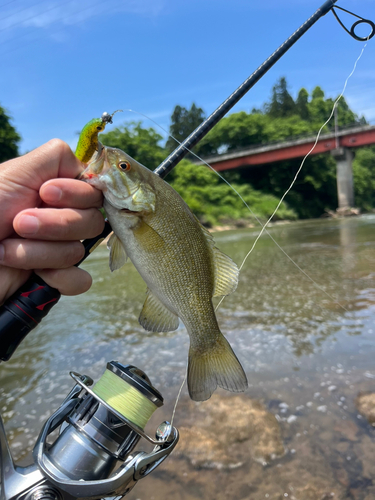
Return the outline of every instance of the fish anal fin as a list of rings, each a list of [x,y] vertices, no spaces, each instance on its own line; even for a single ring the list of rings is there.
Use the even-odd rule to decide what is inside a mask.
[[[127,259],[127,255],[125,250],[119,238],[113,233],[109,239],[106,247],[110,250],[109,263],[109,267],[112,272],[122,267],[126,263]]]
[[[178,316],[171,312],[148,288],[146,299],[139,317],[139,322],[147,331],[158,332],[167,332],[176,330],[179,325],[179,320]]]
[[[191,399],[195,401],[203,401],[209,399],[214,391],[219,386],[226,390],[233,392],[241,392],[245,391],[248,385],[245,373],[241,365],[225,337],[221,333],[215,344],[210,348],[203,351],[195,349],[191,346],[189,352],[188,377],[188,388]]]

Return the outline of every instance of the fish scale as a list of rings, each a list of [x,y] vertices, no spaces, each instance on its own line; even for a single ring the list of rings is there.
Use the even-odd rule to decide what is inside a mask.
[[[197,401],[207,400],[218,386],[231,391],[244,391],[247,386],[246,376],[237,358],[219,328],[212,302],[212,296],[228,295],[237,287],[238,269],[231,259],[215,247],[212,236],[200,223],[176,191],[163,180],[122,151],[115,148],[103,147],[89,164],[81,177],[102,191],[105,197],[104,208],[115,234],[109,241],[111,270],[117,270],[125,261],[125,255],[132,261],[148,287],[146,298],[139,320],[142,326],[151,331],[172,331],[178,327],[178,317],[184,323],[190,338],[188,370],[188,387],[191,398]]]

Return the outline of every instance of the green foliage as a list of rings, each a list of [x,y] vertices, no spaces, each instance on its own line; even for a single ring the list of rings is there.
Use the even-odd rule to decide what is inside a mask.
[[[314,88],[310,96],[307,90],[302,88],[299,92],[295,103],[288,91],[285,78],[281,78],[273,88],[270,102],[264,105],[263,112],[255,109],[249,114],[244,111],[232,114],[222,119],[197,146],[197,153],[204,157],[243,148],[284,140],[302,135],[315,135],[324,122],[328,119],[333,109],[334,99],[326,99],[323,90],[318,86]],[[329,155],[317,155],[308,158],[293,188],[286,198],[289,206],[301,217],[318,217],[328,209],[335,209],[337,205],[337,196],[335,162]],[[244,185],[250,184],[254,189],[280,197],[286,191],[300,165],[302,158],[280,162],[256,168],[239,169],[240,177],[237,182]],[[352,126],[366,123],[363,117],[359,118],[349,107],[342,97],[337,106],[337,119],[339,127]],[[357,205],[361,206],[366,187],[365,182],[362,188],[358,187]],[[370,188],[366,192],[366,207],[370,205]],[[325,128],[327,132],[334,129],[334,119]],[[357,166],[357,178],[361,167]],[[360,163],[363,156],[359,156],[359,161]]]
[[[273,87],[270,100],[262,109],[254,109],[249,113],[242,111],[223,118],[195,148],[198,155],[207,156],[305,135],[314,136],[332,112],[334,99],[326,98],[323,89],[317,85],[310,94],[305,88],[300,89],[295,102],[289,92],[286,78],[281,78]],[[182,196],[201,221],[207,225],[252,219],[251,215],[239,197],[217,175],[207,168],[194,166],[185,160],[169,175],[168,180]],[[276,217],[292,219],[297,216],[302,218],[319,217],[328,209],[335,209],[337,205],[336,170],[335,162],[329,154],[309,156],[292,190],[288,194]],[[270,216],[281,197],[288,188],[301,163],[301,158],[262,166],[225,172],[224,176],[238,191],[258,217],[265,219]],[[105,145],[121,148],[150,169],[156,168],[176,145],[175,141],[169,138],[164,149],[161,145],[162,137],[152,128],[143,128],[140,122],[131,122],[100,136]],[[353,166],[354,170],[356,205],[365,210],[371,210],[375,205],[375,147],[357,150]],[[181,142],[204,120],[204,111],[193,103],[190,109],[176,106],[171,117],[170,133]],[[349,107],[342,97],[337,107],[337,119],[339,127],[367,123],[363,117],[359,118]],[[334,130],[334,119],[326,127],[326,131]]]
[[[232,223],[238,220],[256,222],[253,216],[236,193],[214,172],[207,167],[195,165],[184,159],[175,169],[175,175],[171,184],[182,197],[203,224],[211,226],[221,223]],[[270,216],[278,203],[278,199],[274,196],[256,191],[248,184],[238,184],[234,182],[232,184],[257,217],[264,220]],[[275,219],[296,219],[296,213],[283,203],[280,208]]]
[[[177,105],[174,110],[171,117],[171,123],[169,133],[176,139],[181,142],[191,134],[204,120],[204,113],[202,108],[199,108],[193,103],[190,109]],[[179,144],[171,137],[169,137],[166,144],[166,149],[171,153]]]
[[[310,116],[309,108],[308,103],[309,96],[308,92],[305,88],[301,88],[298,94],[296,102],[296,106],[295,110],[297,115],[303,120],[309,120]]]
[[[7,113],[5,109],[0,106],[0,163],[8,160],[18,156],[19,155],[18,146],[21,138],[14,127],[10,124],[11,118]]]
[[[162,137],[152,128],[143,128],[140,122],[132,122],[125,123],[125,124],[99,136],[100,140],[104,145],[121,149],[142,164],[152,170],[153,170],[165,159],[166,155],[164,149],[160,144]]]
[[[269,121],[268,117],[260,113],[249,114],[242,110],[241,112],[232,114],[222,119],[200,142],[196,147],[196,151],[198,155],[214,155],[220,152],[229,151],[262,143],[263,142],[268,142],[269,138],[266,131],[266,126]]]
[[[353,161],[353,172],[355,195],[355,205],[365,211],[371,211],[375,206],[375,146],[358,149],[356,150],[355,157]]]
[[[268,115],[272,118],[283,118],[291,116],[296,113],[296,104],[291,96],[288,91],[287,86],[286,78],[282,76],[272,89],[271,101],[265,105],[265,110]]]
[[[285,199],[289,207],[297,213],[299,218],[304,218],[319,217],[328,209],[335,209],[337,205],[336,170],[336,166],[332,157],[328,155],[317,155],[308,157],[292,189],[288,194]],[[255,189],[270,193],[280,198],[289,187],[294,176],[300,166],[301,159],[295,159],[278,163],[270,164],[267,169],[250,169],[247,177],[242,179],[245,182],[251,182]]]

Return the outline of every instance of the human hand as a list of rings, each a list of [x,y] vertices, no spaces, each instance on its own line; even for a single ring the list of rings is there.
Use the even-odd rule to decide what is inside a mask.
[[[11,160],[0,165],[0,212],[2,219],[0,230],[0,304],[26,282],[33,270],[49,285],[58,289],[63,295],[75,295],[87,291],[91,285],[91,277],[86,271],[73,266],[84,256],[84,249],[79,240],[97,236],[104,229],[104,220],[98,209],[102,206],[102,193],[89,185],[74,178],[86,167],[74,155],[67,144],[60,140],[54,139],[24,156]]]

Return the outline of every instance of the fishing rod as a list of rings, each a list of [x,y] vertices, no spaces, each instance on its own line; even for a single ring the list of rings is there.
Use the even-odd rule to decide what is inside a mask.
[[[186,155],[223,117],[307,31],[323,16],[331,10],[340,24],[356,41],[367,41],[375,35],[375,24],[371,21],[340,7],[334,5],[338,0],[328,0],[311,16],[274,52],[202,123],[153,171],[163,179]],[[6,301],[0,308],[0,362],[9,360],[26,335],[38,325],[60,298],[60,292],[49,286],[34,273],[31,278]],[[110,224],[107,220],[103,232],[95,238],[86,239],[82,242],[85,249],[84,257],[75,265],[79,266],[90,254],[112,231]],[[349,30],[344,25],[334,9],[339,9],[353,15],[358,19]],[[355,31],[360,24],[367,24],[371,29],[370,33],[365,37],[358,36]],[[104,113],[101,119],[105,123],[111,123],[112,114]]]
[[[103,375],[92,388],[93,380],[86,376],[71,372],[75,384],[59,408],[45,423],[33,451],[33,463],[27,467],[16,466],[13,461],[2,422],[0,416],[1,500],[71,500],[75,498],[98,499],[108,497],[123,498],[138,481],[149,474],[171,453],[178,441],[178,431],[167,422],[163,422],[156,430],[155,438],[151,438],[145,431],[145,426],[154,411],[163,404],[163,397],[152,385],[147,375],[136,367],[111,361]],[[375,35],[375,23],[334,5],[337,0],[328,0],[299,28],[233,93],[186,139],[153,171],[163,179],[177,164],[247,92],[290,48],[295,42],[323,16],[331,10],[342,27],[357,41],[367,41]],[[60,298],[60,293],[46,284],[41,278],[34,275],[0,308],[0,360],[7,361],[27,334],[38,325]],[[103,232],[95,238],[84,240],[85,255],[77,265],[84,261],[112,230],[107,221]],[[334,8],[342,10],[358,18],[349,31],[343,24]],[[134,448],[142,437],[155,446],[151,453],[135,452]],[[371,33],[365,37],[358,36],[355,30],[361,23],[371,27]],[[100,119],[103,124],[109,122],[112,116],[105,112]],[[58,434],[51,445],[51,434],[58,428]]]
[[[187,137],[160,165],[156,168],[154,172],[162,177],[166,176],[188,153],[229,111],[266,73],[301,37],[307,31],[323,16],[331,10],[342,27],[355,39],[359,41],[366,41],[373,37],[375,33],[375,24],[371,21],[363,18],[347,10],[337,6],[336,7],[360,19],[354,23],[349,31],[340,20],[334,9],[337,0],[328,0],[303,24],[274,52],[233,92],[220,106]],[[370,34],[365,37],[356,36],[355,29],[361,24],[366,24],[370,26],[371,30]]]
[[[204,121],[155,169],[154,173],[163,178],[186,156],[190,149],[194,147],[265,74],[317,21],[331,10],[342,27],[355,39],[362,42],[371,39],[375,34],[375,23],[335,5],[338,0],[328,0],[311,16],[276,50]],[[9,360],[18,346],[30,331],[36,327],[58,301],[60,297],[60,292],[49,286],[37,275],[33,274],[31,278],[6,301],[0,308],[0,362]],[[90,254],[112,231],[110,224],[106,221],[104,230],[99,236],[82,241],[85,251],[84,256],[75,266],[79,266]],[[334,10],[339,9],[348,13],[359,19],[352,26],[350,30],[346,28]],[[372,29],[366,37],[361,37],[354,32],[360,24],[366,24]],[[111,122],[113,114],[103,113],[101,120],[104,125]],[[100,119],[93,119],[88,125],[95,121]]]

